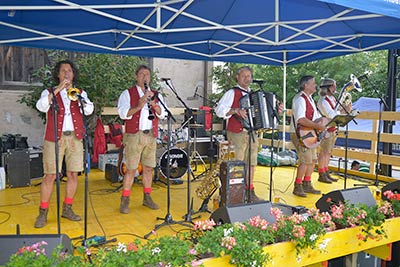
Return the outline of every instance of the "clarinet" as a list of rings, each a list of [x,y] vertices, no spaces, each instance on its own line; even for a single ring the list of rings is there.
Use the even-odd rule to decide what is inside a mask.
[[[148,98],[147,104],[149,112],[148,118],[149,120],[153,120],[155,117],[152,111],[152,108],[150,104],[150,100],[153,100],[151,99],[149,100]],[[148,89],[149,90],[148,86],[146,82],[144,82],[145,93],[147,93]]]

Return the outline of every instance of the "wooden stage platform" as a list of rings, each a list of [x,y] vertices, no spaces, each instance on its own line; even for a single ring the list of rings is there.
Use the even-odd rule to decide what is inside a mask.
[[[168,211],[167,202],[167,186],[160,182],[153,183],[153,198],[160,206],[160,210],[151,210],[141,205],[143,196],[141,182],[134,184],[130,206],[131,210],[130,214],[119,214],[119,208],[121,192],[118,187],[121,183],[111,184],[105,177],[105,173],[97,169],[92,169],[88,177],[87,229],[87,238],[94,235],[105,236],[109,240],[116,237],[117,242],[129,242],[137,238],[142,238],[150,232],[149,238],[165,235],[172,235],[179,231],[187,231],[189,227],[174,223],[162,227],[155,232],[151,233],[156,224],[166,222],[165,217],[170,214],[173,220],[179,222],[184,221],[184,216],[188,214],[187,180],[186,173],[181,179],[185,182],[180,185],[170,184],[170,206]],[[56,189],[53,192],[48,218],[48,223],[46,227],[39,229],[33,227],[35,219],[38,214],[39,198],[39,184],[41,179],[31,181],[31,187],[7,188],[0,192],[0,235],[6,235],[15,234],[18,224],[21,234],[57,234]],[[300,205],[308,208],[315,207],[315,203],[321,196],[308,194],[308,198],[300,198],[292,194],[296,168],[291,166],[273,168],[272,181],[273,179],[272,200],[295,206]],[[270,167],[256,166],[255,182],[256,192],[259,197],[269,200]],[[77,238],[73,243],[79,245],[80,237],[84,237],[85,221],[74,222],[61,218],[60,232],[67,235],[71,238]],[[330,184],[324,184],[317,181],[318,173],[314,172],[312,176],[313,186],[325,193],[344,188],[344,181],[343,177],[335,175],[340,181]],[[73,207],[76,212],[84,218],[84,199],[85,185],[84,176],[80,176],[78,190]],[[199,211],[202,201],[195,192],[205,178],[203,177],[190,183],[191,187],[191,199],[193,199],[193,212]],[[189,216],[194,220],[202,220],[210,217],[210,213],[202,212]],[[346,181],[347,188],[351,188],[356,183],[361,182],[351,179],[349,174]],[[65,183],[61,181],[61,203],[64,197]],[[208,206],[211,212],[213,209],[213,204],[211,200]],[[376,191],[376,187],[372,186],[370,191]]]

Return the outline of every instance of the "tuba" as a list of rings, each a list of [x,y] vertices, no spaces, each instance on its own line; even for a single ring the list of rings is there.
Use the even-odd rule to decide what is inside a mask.
[[[337,102],[335,108],[336,111],[339,107],[340,106],[339,103],[343,105],[350,105],[352,102],[352,97],[350,93],[353,89],[359,92],[363,91],[362,90],[360,82],[354,74],[351,74],[350,77],[350,81],[344,85],[339,94],[338,100],[338,104]]]
[[[77,101],[79,97],[80,93],[80,90],[77,88],[72,87],[67,89],[67,94],[68,98],[72,101]]]

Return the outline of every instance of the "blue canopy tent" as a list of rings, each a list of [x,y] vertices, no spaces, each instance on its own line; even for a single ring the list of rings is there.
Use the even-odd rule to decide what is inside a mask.
[[[137,0],[133,1],[109,0],[98,1],[90,0],[65,1],[61,0],[18,0],[10,1],[0,0],[0,45],[8,45],[102,53],[109,53],[151,57],[164,57],[168,58],[278,65],[296,64],[325,58],[371,50],[398,48],[400,39],[400,5],[398,1],[378,0],[354,0],[350,1],[316,0],[176,0]]]

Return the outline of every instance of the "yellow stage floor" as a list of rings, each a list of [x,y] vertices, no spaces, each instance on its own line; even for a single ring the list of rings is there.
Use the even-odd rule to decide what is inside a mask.
[[[180,222],[188,214],[187,179],[185,174],[182,178],[183,184],[170,186],[170,208],[167,207],[167,187],[161,182],[153,183],[153,198],[160,206],[160,210],[150,210],[142,205],[143,192],[141,183],[134,185],[131,197],[131,214],[119,214],[119,208],[121,192],[117,188],[120,184],[111,184],[105,177],[105,173],[97,169],[92,169],[88,177],[88,188],[87,237],[95,235],[104,236],[108,239],[116,238],[118,242],[129,242],[137,238],[142,238],[150,232],[149,238],[165,235],[173,235],[179,231],[187,231],[189,227],[174,223],[160,228],[155,233],[151,233],[156,224],[166,222],[165,218],[168,214],[172,215],[172,220]],[[53,193],[48,216],[48,223],[46,227],[39,229],[32,227],[38,212],[40,189],[37,185],[41,180],[32,180],[31,187],[10,188],[0,191],[0,235],[6,235],[15,234],[19,224],[21,234],[57,234],[56,189]],[[316,202],[321,196],[309,194],[307,198],[296,197],[292,193],[296,168],[291,166],[285,167],[274,167],[272,176],[273,184],[272,201],[277,200],[282,203],[295,206],[300,205],[308,208],[314,207]],[[270,167],[256,166],[255,182],[256,192],[259,197],[269,200]],[[79,238],[72,242],[78,245],[84,235],[85,221],[73,222],[61,218],[61,227],[60,232],[67,235],[71,238]],[[80,176],[78,190],[73,207],[76,213],[84,217],[84,208],[85,176]],[[318,175],[315,171],[312,176],[314,187],[325,193],[335,190],[344,189],[344,180],[340,175],[338,182],[331,184],[324,184],[317,181]],[[195,191],[202,181],[203,177],[190,183],[193,201],[193,210],[198,211],[203,201],[196,196]],[[195,220],[198,215],[200,220],[209,218],[210,213],[203,212],[190,216]],[[351,179],[349,174],[346,182],[347,188],[351,188],[354,184],[360,182]],[[64,197],[65,182],[61,182],[61,203]],[[211,211],[214,207],[211,200],[208,206]],[[376,190],[375,186],[370,188],[372,191]],[[158,216],[162,220],[157,220]]]

